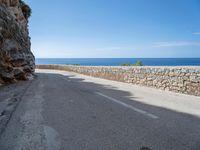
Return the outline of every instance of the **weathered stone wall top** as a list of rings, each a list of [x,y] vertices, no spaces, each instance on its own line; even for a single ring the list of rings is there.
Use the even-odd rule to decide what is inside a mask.
[[[148,66],[142,67],[132,67],[110,66],[81,66],[61,65],[38,65],[37,68],[46,69],[54,69],[70,71],[76,72],[78,73],[96,77],[124,82],[134,84],[151,87],[164,90],[172,91],[180,93],[188,94],[193,95],[200,96],[200,66],[194,67],[188,67],[190,66],[184,67],[180,66],[176,67],[152,67]]]

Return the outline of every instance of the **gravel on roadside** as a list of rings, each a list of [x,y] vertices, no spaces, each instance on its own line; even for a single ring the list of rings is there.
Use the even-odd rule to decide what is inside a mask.
[[[28,88],[30,86],[31,82],[32,81],[22,81],[20,82],[8,85],[2,86],[0,86],[0,138],[4,131],[9,121],[12,116],[12,115],[21,99]]]

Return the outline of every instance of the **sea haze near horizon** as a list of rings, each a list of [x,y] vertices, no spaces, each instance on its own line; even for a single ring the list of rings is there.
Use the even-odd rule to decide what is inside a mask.
[[[36,58],[36,64],[65,64],[69,65],[76,64],[88,66],[120,66],[120,65],[129,63],[132,64],[136,63],[136,61],[142,61],[145,67],[146,66],[200,66],[200,58]]]

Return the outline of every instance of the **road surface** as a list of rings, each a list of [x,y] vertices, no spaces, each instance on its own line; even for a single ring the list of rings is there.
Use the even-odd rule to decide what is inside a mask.
[[[169,92],[112,81],[80,75],[63,71],[43,70],[37,70],[37,79],[31,82],[29,87],[23,96],[5,131],[1,136],[0,143],[0,150],[138,150],[142,149],[147,150],[200,150],[200,97],[191,96]]]

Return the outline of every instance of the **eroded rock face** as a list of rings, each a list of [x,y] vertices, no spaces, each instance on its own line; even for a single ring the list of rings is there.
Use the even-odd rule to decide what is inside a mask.
[[[35,67],[35,59],[30,49],[31,44],[28,29],[28,20],[24,17],[19,0],[0,0],[0,84],[8,83],[10,82],[14,82],[18,80],[25,80],[30,78],[33,74]]]

